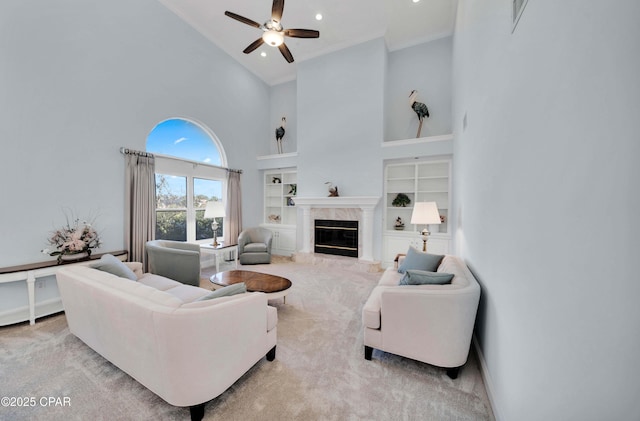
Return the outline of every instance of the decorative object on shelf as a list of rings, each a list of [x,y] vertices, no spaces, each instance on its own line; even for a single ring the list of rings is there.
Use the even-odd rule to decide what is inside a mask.
[[[401,217],[397,217],[395,223],[395,229],[398,230],[404,230],[405,225],[404,224]]]
[[[50,245],[54,247],[53,249],[43,249],[42,252],[51,256],[57,256],[57,262],[60,263],[63,261],[84,259],[90,256],[92,249],[100,247],[101,244],[98,233],[90,222],[84,221],[80,222],[78,218],[73,218],[71,223],[67,215],[67,222],[65,226],[53,232],[48,241]]]
[[[392,202],[392,206],[397,207],[405,207],[411,203],[411,201],[407,194],[402,193],[398,193]]]
[[[287,198],[287,206],[295,206],[295,203],[292,197],[288,197],[290,198]]]
[[[411,224],[421,225],[441,224],[441,219],[438,210],[436,202],[417,202],[414,207],[411,219]],[[421,235],[423,242],[423,252],[427,252],[427,240],[430,233],[426,227],[422,230]]]
[[[328,185],[329,196],[327,197],[339,197],[338,187],[333,185],[331,182],[325,182],[326,185]]]
[[[270,214],[268,217],[269,222],[278,223],[280,220],[280,215],[274,214]]]
[[[272,183],[275,184],[279,184],[281,183],[281,179],[278,177],[274,177],[276,176],[272,177]]]
[[[283,116],[281,120],[281,126],[276,129],[275,132],[278,153],[281,154],[283,153],[282,142],[283,137],[285,134],[286,117]]]
[[[425,117],[429,118],[429,112],[426,104],[417,101],[417,96],[418,90],[412,90],[409,97],[409,102],[411,107],[415,112],[419,119],[419,125],[417,133],[416,138],[420,137],[423,121]]]
[[[218,247],[217,237],[218,237],[217,233],[219,226],[219,224],[216,218],[222,218],[226,216],[226,213],[224,205],[221,201],[208,201],[205,210],[204,218],[207,219],[212,218],[213,241],[212,246],[214,247]]]
[[[290,184],[290,186],[288,194],[293,195],[291,196],[296,196],[297,194],[297,184]]]

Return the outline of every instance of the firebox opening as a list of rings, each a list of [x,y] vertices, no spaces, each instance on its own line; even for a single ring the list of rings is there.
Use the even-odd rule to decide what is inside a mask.
[[[317,253],[354,257],[358,258],[358,221],[332,220],[324,220],[316,219],[314,225],[314,232],[315,236],[314,252]]]

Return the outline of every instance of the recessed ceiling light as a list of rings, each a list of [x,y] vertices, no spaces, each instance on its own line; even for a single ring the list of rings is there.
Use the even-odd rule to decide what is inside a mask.
[[[323,15],[321,13],[317,13],[315,16],[315,19],[319,21],[323,19]]]
[[[414,2],[412,3],[417,3],[421,1],[419,0],[411,0]]]
[[[266,57],[267,55],[267,53],[263,51],[259,54],[263,57]]]

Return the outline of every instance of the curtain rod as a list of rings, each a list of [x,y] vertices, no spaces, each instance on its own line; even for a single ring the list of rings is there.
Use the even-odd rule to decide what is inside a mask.
[[[153,159],[154,155],[153,154],[141,151],[132,150],[122,147],[121,146],[120,151],[121,153],[126,155],[127,154],[136,155],[146,157],[152,157]]]
[[[163,158],[172,159],[184,162],[190,162],[196,165],[203,165],[224,170],[228,172],[232,172],[242,174],[243,170],[236,169],[232,169],[224,167],[214,165],[201,162],[192,161],[184,159],[166,155],[157,155]],[[155,158],[155,155],[147,152],[141,151],[132,150],[121,146],[120,151],[123,154],[130,154],[151,157]]]

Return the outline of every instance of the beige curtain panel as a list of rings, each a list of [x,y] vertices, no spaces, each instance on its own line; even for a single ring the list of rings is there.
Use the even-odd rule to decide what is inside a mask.
[[[240,180],[241,176],[241,171],[229,170],[227,174],[228,181],[227,184],[226,217],[224,220],[224,240],[225,244],[237,244],[239,234],[242,230],[242,214],[241,191],[241,184]]]
[[[126,161],[125,176],[125,243],[129,253],[129,261],[135,261],[142,262],[145,273],[148,269],[145,251],[145,245],[147,241],[155,239],[156,214],[155,209],[156,204],[155,181],[155,159],[153,155],[142,152],[129,151],[121,149],[125,156]]]

